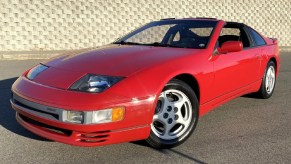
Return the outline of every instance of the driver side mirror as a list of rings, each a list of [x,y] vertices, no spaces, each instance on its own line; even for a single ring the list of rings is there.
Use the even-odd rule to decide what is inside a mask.
[[[231,52],[237,52],[242,51],[243,47],[243,45],[241,41],[227,41],[223,43],[222,46],[217,48],[217,50],[219,53],[220,54],[225,54]]]

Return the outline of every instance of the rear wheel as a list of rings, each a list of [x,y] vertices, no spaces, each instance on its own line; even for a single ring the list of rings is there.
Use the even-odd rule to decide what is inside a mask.
[[[158,149],[169,148],[176,146],[182,143],[191,135],[194,130],[198,120],[198,101],[196,96],[193,90],[185,83],[179,80],[174,79],[169,82],[164,88],[162,92],[159,96],[159,99],[156,106],[155,112],[151,126],[151,132],[150,136],[146,141],[153,147]]]
[[[264,98],[262,99],[266,99],[270,97],[271,97],[274,91],[276,82],[276,67],[274,62],[272,61],[270,61],[267,65],[262,82],[260,89],[258,92],[259,97]]]

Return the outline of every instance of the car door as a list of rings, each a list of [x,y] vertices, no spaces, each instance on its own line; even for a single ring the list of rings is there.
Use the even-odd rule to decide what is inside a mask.
[[[255,76],[256,80],[261,80],[262,77],[259,75],[262,70],[263,72],[265,68],[262,67],[262,63],[264,54],[266,54],[265,47],[266,49],[265,45],[267,44],[260,34],[256,31],[253,29],[249,27],[244,28],[249,32],[250,40],[251,38],[252,44],[250,49],[255,55],[255,63],[257,68],[256,71],[257,75],[256,78]]]
[[[214,62],[214,67],[215,75],[214,86],[215,84],[214,94],[218,97],[230,93],[246,86],[256,81],[258,74],[259,70],[258,70],[260,54],[258,50],[251,48],[251,42],[246,32],[242,27],[237,27],[240,31],[240,36],[243,32],[244,38],[242,39],[244,46],[242,51],[223,54],[216,54]]]

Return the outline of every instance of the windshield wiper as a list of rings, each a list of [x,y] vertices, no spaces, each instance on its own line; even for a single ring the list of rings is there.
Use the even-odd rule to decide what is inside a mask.
[[[112,44],[116,44],[127,45],[142,45],[144,44],[134,42],[130,42],[120,41],[119,42],[115,42]]]
[[[169,44],[161,43],[157,42],[151,43],[140,43],[132,42],[121,41],[117,42],[112,43],[114,44],[129,45],[140,45],[151,46],[166,47],[172,47],[181,48],[185,48],[187,47],[183,47]]]
[[[181,48],[185,48],[183,47],[170,44],[161,43],[157,42],[153,42],[155,43],[146,44],[152,46],[168,47],[172,47]]]

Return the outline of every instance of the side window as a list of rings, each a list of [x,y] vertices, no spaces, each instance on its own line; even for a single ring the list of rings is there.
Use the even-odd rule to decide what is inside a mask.
[[[227,28],[223,27],[218,40],[219,43],[219,47],[221,47],[223,43],[227,42],[228,41],[240,41],[240,30],[237,28],[229,28],[225,27]]]
[[[244,48],[250,47],[250,42],[249,38],[246,33],[244,29],[240,27],[234,25],[230,26],[230,27],[226,25],[222,30],[219,37],[218,41],[220,47],[224,42],[231,41],[241,41],[243,45],[243,49]]]
[[[175,42],[180,41],[180,32],[177,32],[173,40]]]
[[[266,44],[264,40],[257,32],[250,28],[249,29],[251,36],[253,39],[255,43],[255,46],[259,46],[264,45]]]
[[[227,35],[231,35],[240,36],[240,30],[237,28],[222,28],[222,30],[220,34],[220,36]]]

